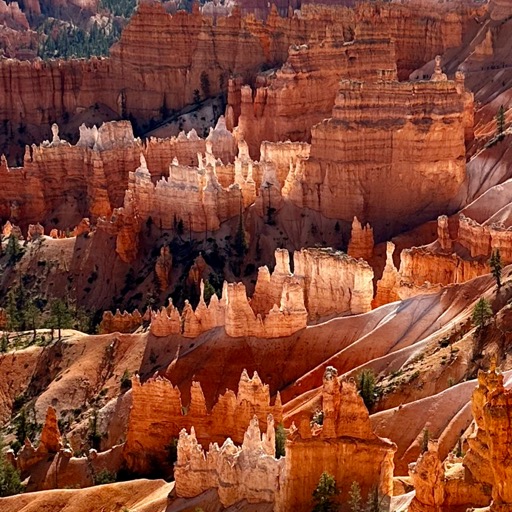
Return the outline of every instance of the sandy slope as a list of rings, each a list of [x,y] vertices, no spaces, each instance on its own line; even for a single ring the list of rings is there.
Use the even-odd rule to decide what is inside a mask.
[[[162,480],[136,480],[134,481],[97,486],[84,489],[62,490],[45,491],[36,493],[31,493],[0,499],[0,511],[5,512],[40,512],[44,511],[61,512],[121,512],[125,508],[131,512],[160,512],[165,511],[168,493],[174,488],[174,483],[167,483]]]

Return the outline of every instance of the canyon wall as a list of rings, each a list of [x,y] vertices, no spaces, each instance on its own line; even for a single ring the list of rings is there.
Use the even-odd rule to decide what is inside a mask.
[[[356,26],[355,39],[378,38],[388,38],[394,40],[399,80],[405,80],[415,70],[431,60],[438,54],[443,54],[447,49],[458,47],[462,44],[467,22],[474,16],[471,8],[460,4],[455,9],[453,4],[447,3],[436,5],[435,9],[427,2],[416,2],[407,4],[391,3],[378,4],[368,3],[361,3],[356,9]]]
[[[394,292],[403,299],[421,293],[437,291],[441,286],[457,283],[462,283],[490,272],[489,260],[494,252],[498,251],[503,266],[512,263],[512,228],[502,223],[481,224],[470,218],[461,214],[450,219],[445,216],[438,217],[438,239],[432,244],[403,250],[400,257],[400,264],[399,277],[394,283]],[[382,298],[377,302],[381,303],[386,299]]]
[[[342,80],[331,117],[313,127],[310,157],[296,170],[292,180],[284,190],[287,197],[300,207],[307,207],[320,212],[327,217],[351,222],[355,215],[362,222],[371,224],[377,238],[381,239],[411,224],[411,217],[415,224],[439,214],[456,194],[465,177],[465,134],[467,126],[472,126],[472,117],[468,118],[466,106],[474,101],[472,94],[465,91],[463,75],[458,73],[455,80],[449,80],[437,69],[429,82],[365,82]],[[388,184],[383,192],[382,183]]]
[[[338,88],[340,78],[347,78],[374,81],[380,79],[396,79],[396,64],[393,43],[389,40],[359,40],[342,43],[331,38],[322,42],[290,47],[288,59],[280,69],[271,73],[267,72],[258,76],[256,90],[247,85],[242,87],[240,93],[233,94],[233,88],[228,98],[228,103],[234,111],[239,110],[238,128],[248,142],[251,154],[256,159],[262,142],[283,140],[302,141],[310,141],[312,126],[330,116]],[[240,98],[240,106],[233,104]]]
[[[190,404],[186,407],[182,404],[180,391],[167,379],[160,377],[150,379],[142,384],[137,376],[132,379],[132,390],[133,398],[123,455],[127,465],[134,472],[147,474],[155,464],[167,467],[167,447],[178,438],[181,430],[194,428],[198,441],[206,446],[212,443],[222,443],[229,437],[239,444],[243,441],[245,432],[255,414],[261,421],[260,425],[263,429],[265,419],[270,414],[279,424],[282,420],[282,406],[278,395],[274,404],[271,404],[268,384],[264,386],[256,372],[251,379],[245,370],[241,376],[237,393],[230,390],[219,396],[211,411],[207,410],[204,396],[199,383],[192,383]]]
[[[111,118],[132,116],[142,122],[161,117],[163,111],[174,112],[194,102],[194,90],[198,91],[202,98],[226,91],[229,76],[236,73],[250,79],[264,66],[281,65],[286,58],[289,45],[305,43],[313,32],[321,39],[327,28],[313,11],[300,17],[281,18],[273,8],[265,23],[251,16],[241,17],[239,9],[234,9],[231,16],[215,19],[200,14],[196,6],[191,14],[181,10],[172,15],[168,14],[161,3],[146,0],[141,2],[117,44],[111,50],[109,58],[61,61],[57,60],[25,62],[9,60],[0,62],[0,118],[8,123],[11,132],[22,126],[25,130],[61,120],[67,116],[91,113],[100,106],[110,112]]]
[[[218,150],[227,163],[235,159],[236,145],[233,135],[226,130],[224,119],[220,118],[218,123],[206,139],[200,139],[193,130],[186,135],[182,132],[179,136],[166,139],[150,138],[144,143],[133,135],[131,124],[126,121],[104,123],[99,129],[80,126],[80,137],[76,145],[72,145],[60,138],[58,127],[54,124],[52,140],[26,148],[23,168],[9,168],[5,159],[0,162],[0,176],[4,185],[0,193],[0,217],[25,226],[39,221],[47,222],[56,217],[65,228],[77,223],[84,217],[89,217],[95,222],[99,217],[110,215],[114,209],[123,205],[123,199],[129,184],[130,172],[138,168],[141,154],[153,171],[151,178],[158,179],[164,176],[171,163],[180,159],[185,166],[197,165],[199,153],[209,152],[214,161],[213,152]]]
[[[252,83],[260,71],[281,66],[287,58],[290,45],[313,44],[312,48],[326,40],[326,48],[318,50],[324,57],[329,55],[327,40],[340,47],[337,51],[343,61],[343,43],[355,40],[367,45],[372,41],[374,51],[385,40],[395,40],[399,77],[404,79],[412,71],[432,59],[435,55],[461,43],[466,21],[472,17],[471,9],[461,7],[455,12],[422,8],[420,17],[417,13],[418,7],[405,5],[363,6],[353,9],[338,5],[303,5],[300,13],[286,12],[282,18],[273,5],[265,21],[257,20],[253,14],[242,16],[239,8],[233,8],[230,16],[202,15],[196,6],[191,14],[181,10],[171,16],[160,2],[143,0],[116,44],[110,51],[110,57],[85,60],[16,61],[10,59],[0,62],[0,118],[4,123],[1,133],[2,143],[9,145],[14,134],[27,143],[49,133],[42,126],[65,121],[77,116],[85,120],[94,118],[99,112],[106,119],[133,118],[143,126],[153,119],[160,119],[194,102],[196,90],[201,99],[227,92],[229,77],[239,75],[244,83]],[[325,98],[316,100],[313,88],[307,97],[324,108],[328,97],[331,104],[336,91],[331,86],[340,77],[331,74],[328,87],[315,88]],[[281,130],[291,130],[283,104],[283,109],[278,112],[281,119]],[[314,120],[314,112],[309,111],[309,119],[294,135],[302,134]],[[356,58],[356,66],[366,75],[364,60]],[[315,67],[307,64],[302,73],[314,73]],[[367,52],[366,57],[372,62],[372,54]],[[9,15],[9,19],[17,19],[22,17]],[[300,107],[295,100],[295,111]],[[350,70],[346,76],[353,77]]]

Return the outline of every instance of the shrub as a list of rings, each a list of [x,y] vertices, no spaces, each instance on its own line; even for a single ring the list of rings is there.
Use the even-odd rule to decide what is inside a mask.
[[[117,477],[116,473],[111,472],[105,469],[98,472],[98,473],[94,475],[94,484],[96,485],[100,485],[112,483],[116,481],[116,477]]]
[[[2,447],[0,445],[0,497],[11,496],[23,492],[24,488],[23,484],[21,482],[20,474],[6,458],[4,453],[1,450]]]
[[[285,448],[286,436],[286,432],[282,423],[277,425],[275,432],[275,442],[276,454],[276,458],[279,458],[285,456]]]
[[[132,387],[131,379],[131,375],[127,368],[125,370],[120,381],[120,387],[121,391],[126,391]]]
[[[378,397],[376,389],[376,377],[374,371],[370,369],[365,369],[357,376],[357,386],[360,394],[368,410],[370,411],[376,402]]]

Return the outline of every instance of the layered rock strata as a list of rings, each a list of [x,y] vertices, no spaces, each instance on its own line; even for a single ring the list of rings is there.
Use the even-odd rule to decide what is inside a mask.
[[[403,250],[400,257],[400,265],[399,278],[394,281],[394,292],[401,298],[405,298],[428,291],[435,291],[441,287],[455,283],[462,283],[490,272],[489,260],[494,252],[499,252],[502,264],[507,265],[512,263],[512,229],[501,223],[481,224],[462,214],[449,219],[445,216],[438,217],[438,240],[432,244]],[[377,302],[383,303],[384,297]],[[376,292],[379,296],[379,284]]]
[[[255,415],[262,420],[261,427],[269,414],[278,422],[282,422],[282,407],[279,395],[271,405],[269,387],[262,383],[256,372],[251,379],[245,370],[241,376],[237,393],[230,390],[219,396],[211,411],[207,409],[204,396],[199,383],[193,381],[190,393],[191,399],[190,404],[186,407],[182,404],[180,391],[168,380],[161,377],[153,378],[142,384],[137,376],[132,379],[132,388],[133,398],[124,450],[124,456],[128,467],[135,472],[144,474],[151,470],[151,465],[155,463],[165,466],[167,458],[166,447],[177,439],[182,429],[195,429],[196,440],[206,446],[212,443],[222,443],[229,437],[239,444],[243,441],[245,432]]]
[[[123,197],[129,182],[129,173],[137,168],[142,153],[154,170],[154,177],[159,179],[174,160],[179,158],[182,163],[188,165],[197,165],[197,153],[205,153],[207,145],[212,153],[217,148],[228,163],[235,158],[234,138],[225,128],[222,118],[207,139],[200,139],[194,131],[168,139],[150,139],[144,143],[134,137],[131,124],[125,121],[105,123],[99,129],[80,126],[80,138],[75,146],[60,138],[57,125],[52,126],[52,140],[26,148],[23,167],[10,169],[3,157],[0,163],[0,176],[4,185],[0,193],[0,218],[25,225],[63,216],[73,226],[84,217],[90,217],[94,222],[99,216],[110,215],[114,209],[123,205]]]
[[[384,500],[392,495],[393,483],[393,458],[396,447],[393,442],[377,437],[372,430],[367,409],[358,393],[354,383],[338,379],[337,372],[333,367],[327,367],[323,379],[322,400],[323,422],[321,426],[314,423],[310,424],[310,418],[304,417],[301,421],[298,429],[288,437],[286,444],[285,466],[280,483],[280,493],[276,510],[283,511],[287,510],[308,511],[311,507],[311,496],[318,484],[321,474],[325,471],[334,476],[341,493],[341,502],[348,501],[348,494],[353,482],[358,482],[362,496],[366,497],[371,490],[377,488],[380,497]]]
[[[270,503],[274,501],[280,473],[284,460],[275,460],[275,437],[273,416],[269,415],[267,419],[267,428],[266,433],[261,434],[258,418],[254,417],[245,433],[242,445],[238,448],[229,437],[220,447],[217,443],[211,444],[206,454],[198,442],[194,427],[188,435],[185,429],[181,431],[178,444],[178,458],[174,471],[177,495],[186,498],[192,498],[210,489],[216,489],[221,503],[225,508],[244,500],[250,503]]]
[[[195,337],[206,331],[216,327],[224,327],[227,335],[232,337],[253,336],[261,338],[276,338],[288,336],[306,327],[308,321],[343,313],[360,314],[370,310],[373,293],[373,271],[367,263],[329,249],[303,249],[294,253],[294,274],[290,269],[290,255],[286,249],[277,249],[275,253],[276,265],[272,274],[266,266],[260,267],[253,296],[249,301],[244,283],[224,283],[221,299],[214,294],[207,305],[204,299],[204,285],[202,281],[200,300],[196,310],[187,301],[182,314],[171,304],[152,313],[150,331],[156,336],[167,336],[173,334],[181,334],[186,337]],[[105,326],[110,320],[110,314],[105,319]]]
[[[382,81],[375,83],[341,80],[331,119],[324,120],[313,128],[310,156],[296,171],[292,181],[285,189],[285,196],[299,206],[317,210],[327,217],[351,222],[355,215],[362,222],[371,224],[378,239],[388,235],[411,223],[404,219],[412,219],[417,223],[437,215],[446,208],[450,199],[454,197],[465,178],[465,131],[474,122],[467,114],[467,105],[473,102],[473,95],[465,91],[463,75],[459,72],[455,80],[433,80],[414,83]],[[388,185],[384,192],[381,186],[385,181]]]
[[[247,85],[242,87],[239,93],[231,87],[228,103],[234,111],[239,111],[238,128],[248,142],[252,157],[256,157],[262,141],[277,141],[290,139],[294,141],[309,141],[311,136],[311,127],[317,123],[330,116],[338,88],[340,77],[373,81],[380,79],[394,80],[397,76],[393,43],[389,40],[352,41],[342,44],[337,40],[329,39],[321,42],[290,47],[287,62],[274,73],[264,73],[258,76],[256,90]],[[240,97],[240,106],[234,104]]]

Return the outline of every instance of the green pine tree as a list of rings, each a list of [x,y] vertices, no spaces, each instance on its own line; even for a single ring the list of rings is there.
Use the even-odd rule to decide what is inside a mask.
[[[377,400],[376,383],[376,377],[374,372],[370,369],[364,369],[357,377],[357,386],[360,394],[368,410],[370,411],[374,405]]]
[[[9,237],[6,249],[6,254],[8,258],[8,265],[14,265],[18,260],[21,254],[22,254],[22,250],[17,236],[12,233]]]
[[[285,456],[286,431],[282,423],[279,423],[275,429],[275,438],[276,458],[280,458]]]
[[[501,105],[496,116],[497,132],[498,136],[502,135],[505,129],[505,110],[503,105]]]
[[[336,497],[340,492],[336,485],[336,482],[333,476],[326,472],[323,472],[320,478],[317,486],[313,493],[313,512],[335,512],[339,510],[339,506],[336,501]]]
[[[61,329],[71,328],[73,324],[73,318],[69,308],[67,304],[61,299],[54,299],[50,305],[50,317],[49,322],[51,329],[58,329],[58,339],[61,340]]]
[[[20,474],[16,469],[7,459],[3,451],[4,445],[3,439],[0,438],[0,497],[5,497],[15,495],[23,492],[24,488],[23,484],[21,482]]]
[[[496,281],[498,291],[502,285],[501,280],[502,274],[502,270],[503,266],[499,249],[495,251],[494,250],[489,261],[490,269],[491,267],[491,272]]]
[[[349,493],[349,499],[348,504],[350,508],[351,512],[362,512],[363,508],[362,503],[361,491],[360,487],[358,483],[354,481],[351,486]]]
[[[489,302],[485,298],[481,298],[476,304],[473,310],[472,317],[473,324],[479,329],[486,325],[489,320],[493,315],[493,312]]]

